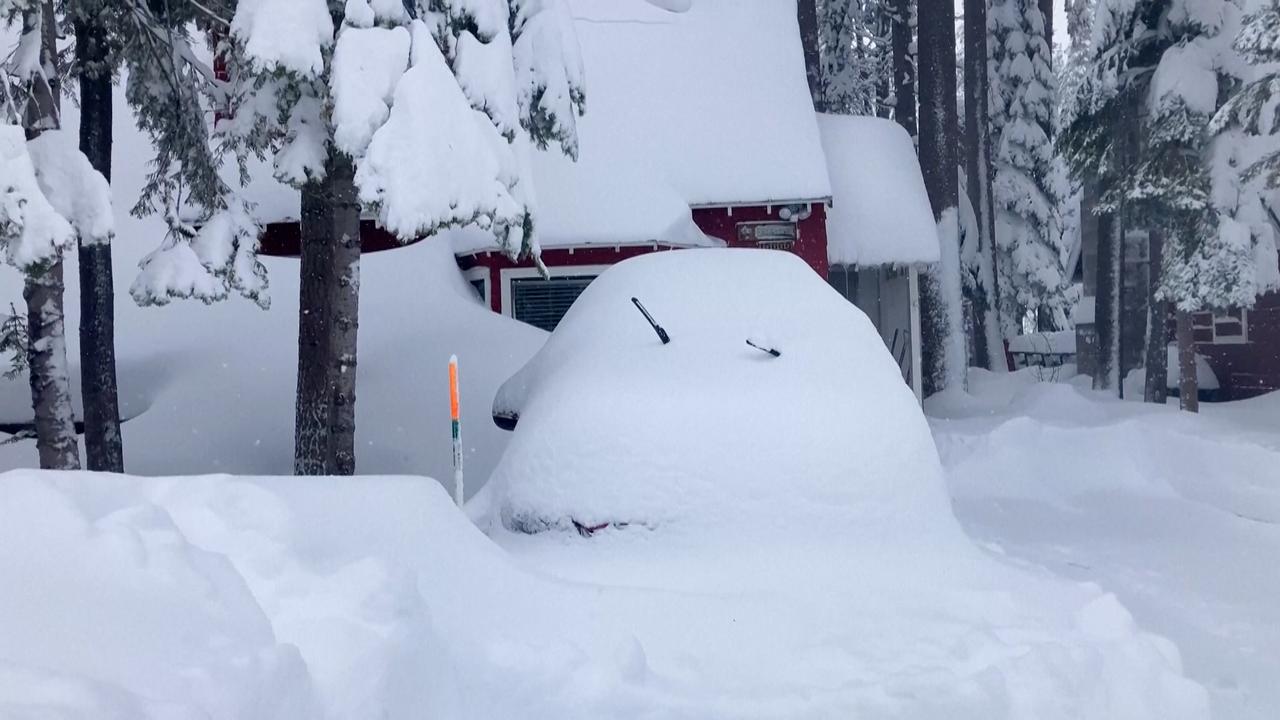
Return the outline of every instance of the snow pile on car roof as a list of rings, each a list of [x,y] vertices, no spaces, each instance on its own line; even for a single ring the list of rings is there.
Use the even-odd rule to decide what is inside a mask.
[[[492,478],[508,526],[527,528],[631,522],[653,527],[671,522],[724,523],[794,522],[799,509],[805,522],[854,522],[865,530],[912,537],[913,541],[957,537],[927,424],[901,374],[870,321],[791,253],[742,249],[698,249],[645,255],[611,267],[588,287],[535,358],[500,391],[498,401],[519,405],[520,424]],[[665,346],[630,300],[637,296],[672,338]],[[748,339],[781,352],[776,358],[747,344]]]

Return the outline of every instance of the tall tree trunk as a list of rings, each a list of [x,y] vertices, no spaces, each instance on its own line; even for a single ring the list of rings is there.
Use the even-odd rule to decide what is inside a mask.
[[[330,310],[329,339],[330,358],[333,381],[330,417],[330,475],[351,475],[355,473],[355,451],[357,352],[360,246],[360,206],[354,182],[354,163],[346,155],[339,153],[330,165],[329,178],[333,216],[333,232],[335,240],[329,286],[329,306]]]
[[[55,262],[27,269],[23,294],[27,309],[28,333],[28,366],[38,455],[41,469],[80,469],[80,460],[70,393],[65,341],[63,264],[59,257]],[[46,0],[23,13],[24,33],[38,28],[42,35],[41,63],[50,82],[33,81],[30,86],[34,97],[27,120],[28,139],[59,126],[60,112],[54,7],[52,0]]]
[[[114,297],[111,246],[109,242],[86,242],[80,239],[78,252],[81,299],[80,344],[81,378],[86,459],[88,470],[124,472],[119,410],[114,338]],[[107,64],[107,32],[101,23],[101,8],[77,16],[74,24],[76,61],[81,68],[79,81],[81,114],[79,132],[79,146],[94,168],[110,182],[112,141],[112,88],[111,71]]]
[[[1168,306],[1167,302],[1157,297],[1161,274],[1163,250],[1163,237],[1159,231],[1151,230],[1149,240],[1149,271],[1147,332],[1144,364],[1145,372],[1144,401],[1151,403],[1164,404],[1167,398],[1168,361],[1167,356],[1167,320]]]
[[[63,265],[60,260],[41,269],[29,271],[25,279],[23,296],[27,306],[29,379],[32,395],[38,456],[41,468],[72,470],[81,468],[76,437],[66,358],[63,295]]]
[[[1050,50],[1050,54],[1047,61],[1052,69],[1053,61],[1054,40],[1053,33],[1053,18],[1054,9],[1053,0],[1038,0],[1038,6],[1044,18],[1044,36]]]
[[[1196,355],[1191,312],[1179,310],[1176,314],[1177,344],[1180,378],[1179,385],[1180,409],[1195,413],[1199,410],[1198,393],[1198,376],[1195,359]]]
[[[1092,384],[1094,389],[1119,393],[1120,294],[1121,264],[1123,245],[1123,231],[1122,212],[1110,212],[1098,215],[1097,226],[1097,273],[1094,320],[1097,340],[1097,362]]]
[[[967,365],[963,325],[959,250],[958,201],[958,121],[956,103],[956,77],[955,10],[951,0],[920,0],[919,5],[918,45],[919,71],[919,150],[925,183],[939,228],[942,260],[926,274],[921,286],[922,322],[923,378],[926,394],[964,385]]]
[[[304,186],[301,197],[301,223],[298,369],[295,424],[295,449],[294,472],[299,475],[322,475],[328,472],[330,411],[332,395],[329,324],[329,278],[333,264],[334,247],[332,215],[327,179]]]
[[[974,296],[974,364],[995,371],[1006,369],[999,316],[1000,299],[994,229],[994,203],[991,187],[993,172],[990,142],[988,53],[987,0],[964,0],[965,82],[965,149],[966,189],[978,223],[979,235],[978,243],[981,291]]]
[[[906,129],[915,141],[918,136],[915,55],[911,52],[914,42],[915,21],[914,0],[892,0],[891,57],[895,98],[894,119]]]
[[[819,37],[819,22],[817,8],[817,0],[797,0],[797,17],[802,43],[807,79],[812,99],[816,110],[826,112],[826,104],[823,97]]]

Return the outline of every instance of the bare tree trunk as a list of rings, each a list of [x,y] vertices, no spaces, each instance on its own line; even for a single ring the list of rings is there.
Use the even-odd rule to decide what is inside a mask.
[[[303,188],[301,199],[301,222],[298,371],[295,420],[295,451],[294,472],[298,475],[321,475],[328,472],[330,411],[332,388],[330,369],[329,304],[328,288],[334,250],[332,211],[327,193],[328,180],[310,183]]]
[[[1178,355],[1180,378],[1179,385],[1180,409],[1197,414],[1199,408],[1198,395],[1198,377],[1195,359],[1196,357],[1193,326],[1191,313],[1180,310],[1176,313]]]
[[[895,99],[894,119],[905,128],[915,141],[918,135],[917,114],[917,98],[915,82],[916,74],[915,57],[911,49],[915,40],[915,19],[914,0],[892,0],[891,50]]]
[[[123,453],[118,398],[114,335],[114,296],[111,246],[109,242],[85,242],[81,238],[78,251],[81,304],[80,337],[81,380],[86,458],[88,470],[123,472]],[[112,73],[107,64],[107,33],[96,13],[103,10],[99,8],[75,19],[76,61],[81,68],[79,81],[81,113],[78,144],[94,168],[110,182],[112,139]]]
[[[1167,397],[1168,362],[1167,355],[1167,319],[1168,307],[1167,302],[1157,297],[1162,266],[1163,238],[1159,231],[1151,230],[1149,241],[1149,274],[1147,331],[1144,368],[1145,374],[1144,400],[1150,403],[1165,404]]]
[[[54,263],[26,269],[23,294],[27,309],[28,333],[28,368],[40,467],[46,469],[80,469],[80,460],[70,393],[65,341],[63,264],[59,257]],[[34,99],[27,120],[28,139],[59,126],[60,114],[54,7],[52,0],[46,0],[23,13],[24,34],[38,28],[42,35],[41,63],[49,83],[33,80],[31,88]]]
[[[926,394],[964,384],[967,367],[966,348],[963,333],[958,228],[958,155],[959,135],[956,102],[956,65],[955,10],[951,0],[922,0],[919,4],[918,45],[919,71],[919,151],[925,183],[939,228],[942,256],[940,262],[929,271],[921,284],[923,376]]]
[[[797,0],[797,17],[802,43],[807,79],[812,99],[816,110],[820,112],[826,111],[822,88],[821,65],[819,42],[819,24],[816,0]]]
[[[1006,369],[1003,350],[997,258],[994,230],[994,203],[991,187],[993,172],[990,142],[988,53],[987,0],[964,0],[965,82],[965,149],[966,189],[979,226],[978,252],[990,256],[989,268],[978,275],[983,290],[974,296],[974,364],[995,371]],[[980,267],[988,266],[980,261]]]
[[[330,310],[329,341],[331,372],[333,376],[330,416],[330,475],[351,475],[355,473],[355,452],[357,353],[360,246],[360,206],[354,182],[354,164],[349,157],[340,153],[330,162],[329,179],[333,217],[332,227],[335,240],[329,286],[329,306]]]

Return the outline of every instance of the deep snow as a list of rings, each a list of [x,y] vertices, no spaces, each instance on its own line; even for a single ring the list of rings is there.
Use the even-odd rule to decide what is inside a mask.
[[[1182,652],[1186,673],[1209,689],[1215,719],[1264,720],[1280,715],[1280,588],[1280,470],[1280,393],[1235,403],[1203,404],[1199,418],[1164,407],[1112,400],[1076,384],[1036,383],[1034,369],[1005,375],[971,371],[971,398],[949,397],[930,403],[931,422],[958,517],[968,534],[994,551],[1069,578],[1096,582],[1116,594],[1142,626],[1172,639]]]
[[[798,260],[772,251],[706,250],[664,254],[616,266],[585,299],[616,300],[631,282],[644,289],[665,280],[649,305],[673,334],[673,358],[692,363],[721,352],[727,379],[756,368],[755,386],[717,409],[672,378],[671,399],[646,410],[689,411],[689,420],[724,424],[697,437],[646,429],[652,453],[616,457],[614,487],[637,508],[662,511],[661,522],[608,529],[588,539],[568,528],[528,536],[485,521],[504,494],[491,490],[468,509],[489,531],[486,537],[429,478],[135,477],[19,471],[0,477],[0,679],[0,712],[16,718],[144,717],[267,720],[290,718],[698,718],[703,719],[877,717],[1163,719],[1207,717],[1207,694],[1181,675],[1179,652],[1168,640],[1145,633],[1112,594],[1090,582],[1071,582],[973,546],[954,519],[924,421],[871,326]],[[719,259],[818,310],[809,322],[795,322],[790,304],[766,311],[730,292],[737,316],[716,304],[667,306],[705,283],[701,265]],[[585,303],[573,312],[543,358],[565,351],[565,372],[581,372],[599,356],[569,361],[567,353],[614,317]],[[553,437],[566,427],[533,389],[514,442],[550,442],[566,453],[573,439]],[[765,414],[795,401],[787,433],[738,437],[752,398]],[[613,361],[647,341],[650,330],[638,316],[594,340]],[[698,467],[721,487],[687,485],[647,476],[655,459]],[[855,393],[867,400],[845,436],[832,435],[830,412],[857,406]],[[826,386],[819,370],[847,358],[868,366]],[[568,477],[554,500],[595,499],[580,478]],[[629,371],[637,390],[667,365],[651,358]],[[746,347],[741,330],[784,349],[776,360]],[[641,403],[635,415],[598,428],[606,433],[649,421]],[[784,460],[808,448],[816,451],[793,476]],[[696,331],[719,316],[724,327],[698,340]],[[645,483],[663,496],[646,506],[643,489],[623,483]],[[620,448],[592,435],[600,457]],[[836,320],[848,320],[850,334],[829,336]],[[689,376],[704,382],[713,366]],[[737,459],[716,466],[716,452]]]

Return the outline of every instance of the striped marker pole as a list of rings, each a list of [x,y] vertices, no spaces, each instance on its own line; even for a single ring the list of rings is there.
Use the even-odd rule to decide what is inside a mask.
[[[458,360],[454,354],[449,360],[449,377],[450,403],[454,476],[454,498],[457,505],[461,507],[464,501],[463,459],[460,432]]]

